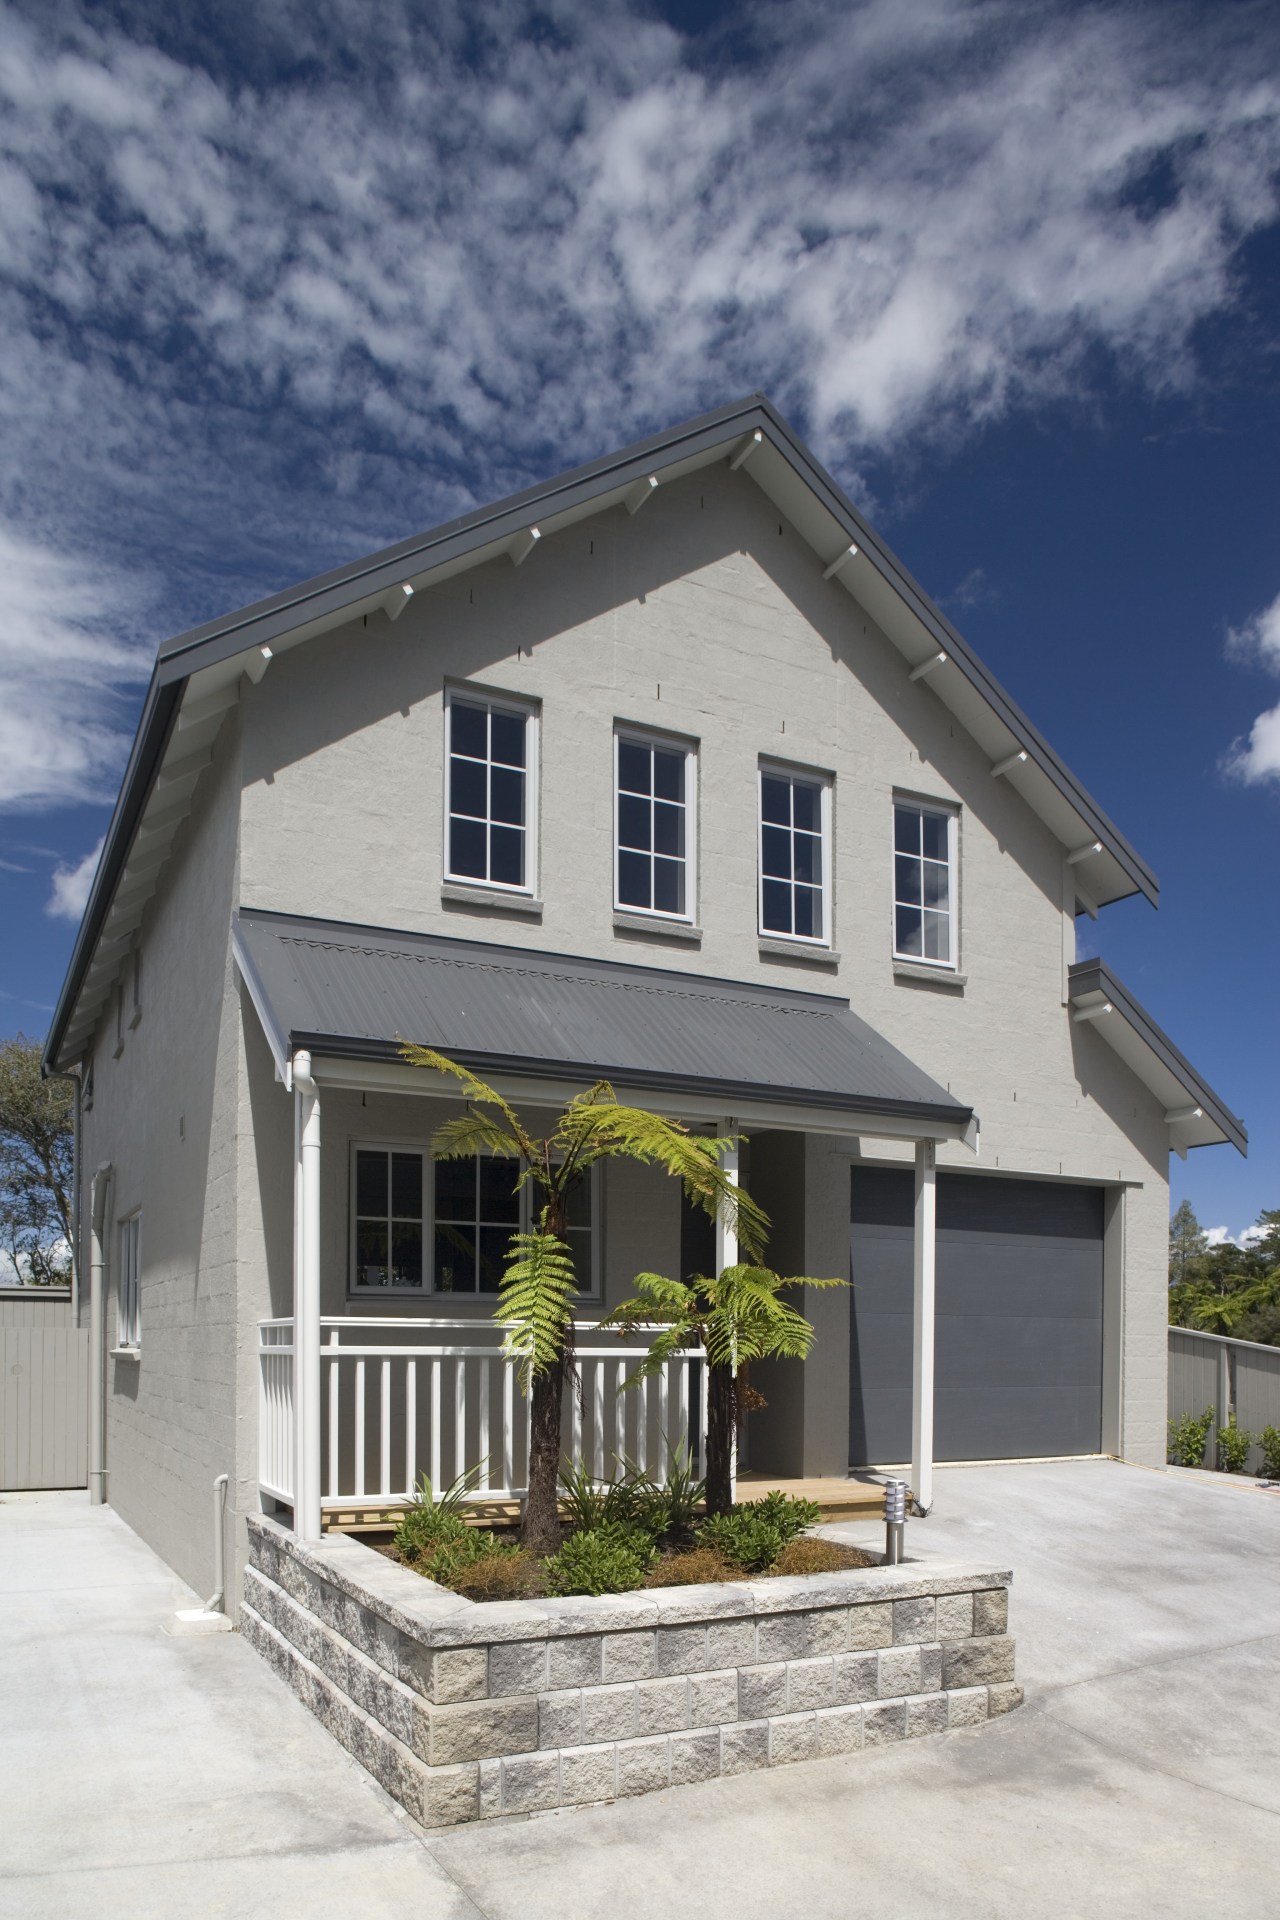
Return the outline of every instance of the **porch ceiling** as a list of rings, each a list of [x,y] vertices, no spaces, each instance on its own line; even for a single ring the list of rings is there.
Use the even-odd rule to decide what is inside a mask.
[[[841,997],[771,988],[659,969],[242,909],[233,932],[237,960],[282,1074],[291,1051],[304,1047],[318,1057],[374,1064],[398,1061],[401,1038],[434,1047],[490,1076],[543,1083],[587,1083],[603,1077],[622,1087],[715,1102],[724,1113],[776,1112],[781,1126],[799,1111],[819,1131],[825,1115],[865,1119],[865,1130],[954,1139],[972,1137],[975,1115],[855,1014]]]

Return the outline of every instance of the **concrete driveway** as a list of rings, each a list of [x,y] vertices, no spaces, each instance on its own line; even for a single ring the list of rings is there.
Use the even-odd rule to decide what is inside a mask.
[[[178,1595],[171,1577],[110,1513],[90,1512],[80,1496],[8,1498],[0,1506],[0,1633],[8,1710],[0,1736],[1,1915],[396,1915],[558,1920],[567,1914],[733,1920],[796,1914],[976,1917],[1275,1916],[1280,1899],[1280,1493],[1097,1462],[943,1470],[935,1516],[908,1529],[911,1548],[976,1556],[1015,1568],[1011,1619],[1027,1706],[989,1725],[838,1760],[706,1783],[616,1805],[462,1830],[422,1842],[238,1638],[169,1641],[159,1623]],[[857,1539],[869,1529],[850,1525],[831,1534]]]

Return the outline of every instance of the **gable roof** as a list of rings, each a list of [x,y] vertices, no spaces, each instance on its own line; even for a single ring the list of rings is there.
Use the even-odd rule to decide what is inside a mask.
[[[755,481],[810,545],[822,575],[862,604],[903,656],[905,668],[928,684],[990,756],[994,775],[1007,778],[1072,855],[1078,900],[1088,911],[1138,891],[1157,903],[1156,876],[765,397],[758,393],[173,638],[162,645],[46,1046],[47,1067],[75,1059],[90,1037],[210,752],[225,711],[236,702],[241,678],[260,679],[273,656],[364,615],[381,612],[393,620],[414,592],[505,554],[520,565],[543,538],[613,506],[637,512],[653,489],[726,458]],[[127,900],[117,897],[127,876]]]
[[[599,1079],[657,1094],[691,1094],[721,1100],[729,1111],[780,1105],[903,1123],[949,1138],[964,1138],[974,1114],[850,1009],[847,998],[648,967],[243,908],[235,918],[234,951],[280,1071],[297,1046],[334,1059],[399,1061],[399,1036],[433,1047],[482,1072],[589,1084]]]

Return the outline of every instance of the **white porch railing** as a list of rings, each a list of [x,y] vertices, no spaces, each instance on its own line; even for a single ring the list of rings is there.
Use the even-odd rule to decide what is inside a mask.
[[[321,1508],[405,1505],[424,1471],[437,1490],[474,1468],[476,1499],[519,1498],[527,1483],[529,1411],[518,1385],[516,1363],[501,1355],[501,1328],[492,1321],[334,1317],[321,1320]],[[653,1379],[627,1385],[648,1350],[644,1341],[600,1333],[593,1322],[575,1327],[578,1387],[566,1389],[563,1452],[600,1482],[613,1476],[624,1457],[663,1483],[671,1454],[687,1446],[697,1472],[704,1472],[706,1408],[701,1350],[668,1362]],[[260,1323],[260,1484],[263,1492],[291,1504],[294,1482],[293,1321],[288,1319]]]

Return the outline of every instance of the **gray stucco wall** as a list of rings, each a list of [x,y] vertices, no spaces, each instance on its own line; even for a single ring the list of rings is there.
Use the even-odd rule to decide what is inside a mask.
[[[923,683],[911,684],[901,657],[842,587],[824,584],[812,553],[745,476],[717,470],[662,488],[634,520],[620,511],[546,539],[518,572],[505,559],[419,595],[394,627],[376,615],[279,659],[259,687],[245,690],[241,899],[245,904],[848,993],[858,1012],[981,1114],[981,1170],[1100,1182],[1124,1191],[1124,1311],[1117,1316],[1125,1453],[1152,1462],[1163,1458],[1163,1375],[1151,1349],[1163,1314],[1168,1140],[1160,1107],[1092,1030],[1072,1025],[1064,1003],[1064,963],[1074,955],[1074,926],[1064,915],[1064,851]],[[443,688],[453,678],[541,701],[538,914],[518,914],[442,899]],[[699,741],[697,943],[615,926],[612,905],[612,736],[615,719],[673,732]],[[762,952],[755,931],[755,777],[762,753],[834,772],[834,937],[838,966]],[[897,789],[960,804],[960,987],[899,978],[891,960],[892,795]],[[833,1226],[794,1266],[845,1273],[848,1153],[894,1160],[900,1149],[869,1139],[806,1154],[805,1186]],[[819,1396],[804,1387],[807,1470],[844,1446],[834,1374]],[[847,1297],[815,1295],[824,1355],[847,1354]],[[939,1164],[975,1167],[959,1147],[943,1149]]]
[[[93,1169],[108,1161],[114,1170],[108,1251],[107,1334],[109,1348],[117,1345],[119,1221],[141,1210],[141,1348],[137,1357],[108,1357],[106,1376],[107,1499],[202,1597],[213,1582],[212,1481],[227,1471],[244,1494],[243,1420],[237,1420],[235,1358],[238,1335],[236,1254],[239,1021],[229,948],[229,924],[238,878],[239,740],[234,717],[226,724],[140,932],[143,961],[142,1017],[135,1028],[126,1024],[117,1058],[115,1009],[109,1008],[95,1041],[95,1100],[83,1119],[82,1259]]]

